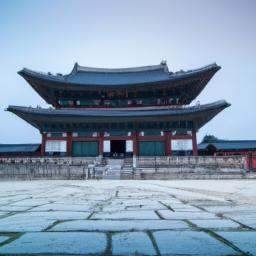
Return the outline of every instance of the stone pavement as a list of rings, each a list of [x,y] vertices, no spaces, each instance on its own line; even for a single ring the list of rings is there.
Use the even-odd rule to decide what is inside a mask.
[[[91,181],[41,181],[0,181],[0,255],[38,254],[43,255],[51,254],[88,255],[256,255],[256,180],[248,180],[160,181],[109,180]]]

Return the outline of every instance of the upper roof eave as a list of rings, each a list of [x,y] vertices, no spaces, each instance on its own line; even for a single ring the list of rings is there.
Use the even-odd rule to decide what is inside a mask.
[[[132,68],[120,69],[106,69],[96,68],[82,67],[77,64],[76,63],[71,73],[67,75],[53,75],[35,71],[25,68],[19,71],[18,74],[25,78],[31,79],[32,80],[36,79],[42,80],[50,83],[54,83],[69,84],[73,86],[88,86],[111,87],[121,87],[134,86],[138,87],[139,85],[143,85],[161,83],[166,83],[176,81],[203,74],[210,71],[217,72],[221,67],[214,63],[209,65],[196,69],[185,71],[180,71],[173,73],[168,72],[168,76],[166,76],[162,79],[151,80],[136,82],[134,81],[130,82],[128,81],[120,83],[115,82],[95,83],[89,82],[91,83],[81,82],[77,82],[69,81],[69,76],[74,76],[82,70],[85,70],[81,72],[90,73],[99,73],[101,72],[111,74],[124,72],[129,74],[138,72],[142,72],[156,70],[162,68],[163,64],[159,65],[143,67]]]

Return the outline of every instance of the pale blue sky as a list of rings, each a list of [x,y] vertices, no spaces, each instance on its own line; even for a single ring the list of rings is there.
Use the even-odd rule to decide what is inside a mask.
[[[0,143],[13,143],[40,142],[40,136],[37,130],[16,116],[3,110],[9,105],[35,105],[47,106],[43,100],[16,72],[24,67],[41,71],[59,72],[64,74],[70,72],[75,62],[85,66],[108,67],[125,67],[158,64],[162,59],[166,59],[170,70],[175,71],[182,69],[193,69],[214,62],[222,66],[221,70],[217,73],[197,99],[202,103],[206,103],[221,99],[225,99],[233,105],[224,111],[199,131],[198,138],[199,142],[204,134],[213,134],[221,138],[232,139],[256,139],[256,121],[255,117],[256,101],[256,1],[252,0],[158,0],[96,1],[27,0],[0,0],[0,69],[1,75],[0,86],[1,90],[0,97]]]

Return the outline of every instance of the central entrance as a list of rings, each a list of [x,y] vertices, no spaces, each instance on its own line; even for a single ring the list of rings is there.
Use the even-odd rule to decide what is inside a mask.
[[[111,156],[114,157],[124,157],[126,152],[126,141],[124,140],[111,140],[110,146]]]

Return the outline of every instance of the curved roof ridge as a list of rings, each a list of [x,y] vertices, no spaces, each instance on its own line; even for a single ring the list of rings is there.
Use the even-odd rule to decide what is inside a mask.
[[[52,78],[60,80],[64,80],[64,79],[66,75],[63,75],[59,73],[58,74],[54,74],[50,72],[45,72],[32,70],[28,68],[24,68],[16,73],[20,74],[19,75],[23,76],[23,74],[33,75],[34,76],[44,78]]]
[[[234,140],[231,139],[227,140],[222,140],[210,142],[203,142],[199,144],[208,144],[223,143],[243,143],[252,142],[256,142],[256,140],[248,139],[250,140]]]
[[[62,80],[71,76],[72,77],[76,74],[80,72],[83,73],[104,73],[108,74],[117,73],[123,74],[121,73],[136,73],[149,71],[162,70],[166,73],[167,77],[172,78],[183,76],[209,70],[215,68],[220,69],[221,67],[215,63],[210,64],[205,66],[194,69],[186,70],[181,70],[174,72],[169,72],[168,66],[167,66],[166,62],[162,62],[158,65],[153,65],[137,67],[119,68],[109,68],[87,67],[81,66],[77,63],[76,62],[70,74],[63,75],[59,73],[53,74],[55,73],[47,72],[36,71],[26,68],[24,68],[17,73],[21,75],[21,77],[24,73],[27,74],[31,74],[31,75],[44,77],[57,79]]]
[[[161,69],[166,72],[169,72],[167,64],[164,62],[159,63],[161,64],[155,65],[151,65],[134,67],[122,68],[102,68],[94,67],[82,66],[77,63],[75,63],[74,67],[71,73],[72,74],[73,74],[77,72],[82,72],[109,73],[122,73],[137,72],[150,71],[157,70]]]
[[[186,74],[196,73],[201,71],[208,70],[213,68],[217,68],[217,70],[221,69],[221,66],[220,66],[215,63],[212,63],[198,68],[187,70],[182,70],[176,71],[170,75],[173,76],[174,76]]]

